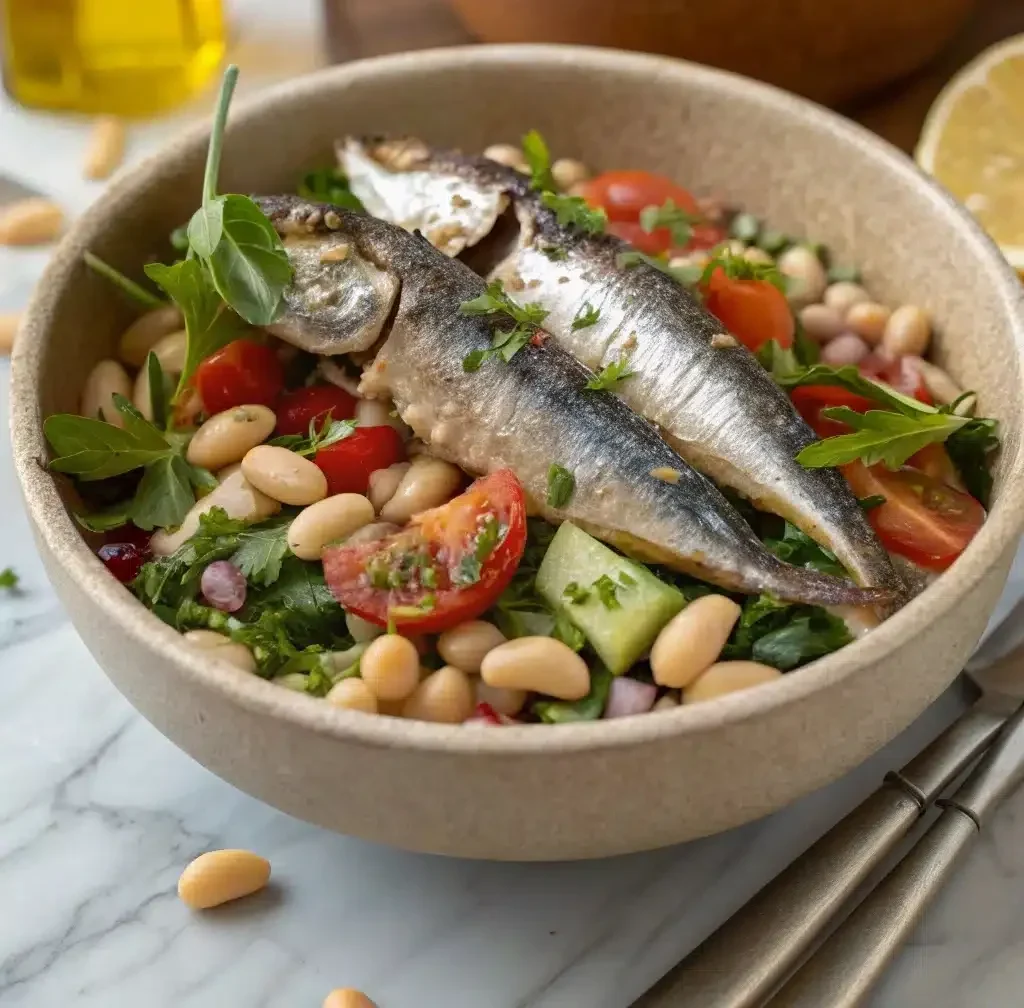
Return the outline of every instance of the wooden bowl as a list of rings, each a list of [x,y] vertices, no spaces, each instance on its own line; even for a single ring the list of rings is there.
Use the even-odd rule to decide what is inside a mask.
[[[939,359],[967,387],[979,390],[982,411],[1000,418],[1005,436],[991,516],[962,558],[920,596],[869,636],[769,685],[669,712],[587,724],[476,729],[416,722],[339,710],[204,657],[143,607],[107,573],[80,535],[58,483],[40,462],[48,456],[40,422],[51,412],[76,409],[81,381],[95,361],[110,354],[130,315],[118,292],[81,265],[86,248],[136,276],[153,246],[197,206],[207,137],[205,127],[182,137],[118,180],[64,238],[36,291],[14,354],[13,433],[17,468],[46,567],[79,632],[117,687],[159,729],[212,771],[284,811],[339,831],[411,849],[491,859],[582,859],[656,847],[719,831],[765,814],[845,773],[906,726],[952,681],[975,644],[1001,590],[1021,526],[1024,310],[1019,280],[967,214],[890,146],[832,114],[765,85],[665,58],[584,48],[538,46],[449,49],[387,57],[329,69],[258,97],[233,114],[225,149],[222,191],[292,191],[303,169],[328,159],[334,137],[347,132],[406,131],[472,151],[539,127],[559,154],[577,156],[594,166],[641,166],[669,173],[698,191],[715,188],[783,230],[829,243],[840,261],[862,264],[868,284],[884,302],[913,301],[934,313]]]
[[[715,0],[518,0],[513,4],[484,0],[448,0],[466,28],[483,42],[510,43],[559,42],[615,47],[676,56],[755,77],[827,104],[837,104],[872,90],[922,66],[947,43],[976,5],[976,0],[864,0],[841,4],[819,0]]]

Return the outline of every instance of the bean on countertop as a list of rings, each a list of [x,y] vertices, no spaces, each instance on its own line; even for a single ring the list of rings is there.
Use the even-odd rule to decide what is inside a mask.
[[[374,1002],[361,992],[351,988],[332,990],[323,1003],[322,1008],[377,1008]]]
[[[182,873],[178,882],[178,895],[185,904],[194,909],[207,909],[254,893],[264,888],[269,881],[271,870],[270,862],[249,850],[225,849],[205,853],[193,860]]]
[[[44,244],[53,241],[61,232],[64,221],[63,210],[53,201],[39,197],[30,197],[7,204],[0,211],[0,246],[24,246]]]

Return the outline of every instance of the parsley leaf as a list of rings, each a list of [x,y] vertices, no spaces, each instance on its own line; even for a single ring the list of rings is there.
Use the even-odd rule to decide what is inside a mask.
[[[17,588],[20,579],[16,572],[11,567],[7,567],[0,571],[0,588],[9,590],[13,590]]]
[[[181,454],[175,453],[164,457],[147,466],[129,510],[129,519],[141,529],[151,530],[157,527],[173,527],[179,525],[195,502],[191,484],[190,467]]]
[[[606,229],[607,215],[603,207],[592,207],[581,197],[562,195],[549,191],[544,191],[541,195],[541,203],[555,213],[558,224],[564,226],[572,226],[585,233],[592,234],[602,233]]]
[[[549,466],[547,482],[547,502],[550,507],[558,509],[564,508],[568,503],[575,489],[575,478],[572,472],[559,464],[553,463]]]
[[[556,245],[543,245],[538,247],[539,249],[552,262],[566,260],[568,256],[567,250],[560,246]]]
[[[832,652],[851,642],[852,636],[843,620],[818,607],[810,607],[813,612],[790,620],[787,624],[760,637],[753,645],[751,655],[754,660],[784,671],[790,670],[813,659]]]
[[[781,539],[769,537],[764,539],[764,544],[767,549],[780,559],[798,567],[805,567],[846,579],[847,573],[834,555],[789,522],[785,522]]]
[[[666,257],[653,257],[635,249],[631,248],[616,254],[616,266],[623,269],[629,269],[642,264],[649,266],[667,275],[683,286],[692,287],[701,279],[702,271],[697,267],[692,266],[670,267]]]
[[[962,479],[966,489],[985,506],[988,506],[993,482],[989,467],[990,455],[999,445],[997,420],[984,418],[972,418],[962,427],[952,433],[945,443],[946,449]]]
[[[586,696],[579,700],[571,702],[548,700],[537,700],[532,704],[531,711],[543,722],[549,724],[569,723],[599,719],[605,708],[613,679],[611,672],[603,664],[599,664],[591,671],[590,690]]]
[[[640,211],[639,220],[642,229],[648,234],[659,228],[667,228],[671,236],[672,244],[676,246],[685,246],[692,236],[692,226],[697,218],[677,205],[669,197],[661,206],[651,205],[645,207]]]
[[[882,495],[871,495],[867,497],[858,499],[858,504],[862,511],[866,512],[872,510],[885,504],[887,499]]]
[[[596,390],[615,391],[620,383],[636,374],[629,370],[629,361],[624,357],[616,361],[611,362],[589,380],[584,387],[588,390]]]
[[[280,576],[282,561],[289,551],[287,535],[292,518],[286,517],[248,527],[237,533],[239,545],[231,560],[252,584],[267,586],[273,584]]]
[[[773,377],[783,388],[790,389],[805,385],[826,385],[844,388],[870,399],[887,409],[911,416],[923,414],[934,414],[941,412],[935,408],[903,394],[883,383],[863,376],[854,364],[837,367],[821,364],[816,364],[809,367],[797,367],[787,373],[782,367],[776,372],[773,368]]]
[[[350,190],[348,178],[335,167],[330,166],[310,171],[303,176],[297,188],[298,195],[309,200],[327,203],[346,209],[357,211],[364,211],[364,206],[357,196]]]
[[[704,269],[700,280],[701,284],[709,283],[713,274],[720,268],[730,280],[755,280],[768,282],[784,293],[786,289],[785,279],[774,263],[755,263],[726,247],[717,251],[708,262]]]
[[[307,435],[282,435],[267,442],[269,445],[284,447],[300,455],[307,456],[315,454],[320,449],[349,437],[355,430],[358,423],[354,420],[334,420],[328,413],[318,430],[316,425],[317,417],[311,419]]]
[[[467,315],[503,316],[517,323],[511,330],[494,329],[491,348],[472,351],[463,360],[463,371],[474,372],[487,360],[496,356],[507,362],[532,339],[549,312],[537,303],[518,304],[507,295],[500,281],[492,281],[479,297],[460,303],[460,313]]]
[[[597,591],[598,597],[604,607],[609,610],[622,608],[617,596],[617,591],[618,587],[606,573],[593,582],[593,588]]]
[[[859,413],[847,407],[833,407],[821,411],[824,417],[842,422],[853,428],[855,432],[832,437],[808,446],[798,454],[797,461],[809,468],[841,465],[859,459],[869,466],[882,461],[889,469],[896,469],[927,444],[945,441],[950,435],[968,422],[967,418],[949,414],[922,414],[916,417],[889,411],[875,410]]]
[[[597,323],[600,317],[600,309],[593,307],[589,302],[585,302],[576,314],[570,327],[574,330],[579,330],[590,327]]]
[[[549,148],[540,133],[536,129],[532,129],[522,137],[521,146],[523,153],[530,168],[531,180],[531,188],[544,191],[553,191],[557,189],[551,170],[551,160]]]

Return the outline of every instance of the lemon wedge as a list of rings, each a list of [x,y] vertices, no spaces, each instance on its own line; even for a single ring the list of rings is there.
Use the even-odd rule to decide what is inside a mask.
[[[947,83],[929,112],[914,156],[919,166],[933,176],[970,210],[1024,277],[1024,35],[1017,35],[984,51]]]

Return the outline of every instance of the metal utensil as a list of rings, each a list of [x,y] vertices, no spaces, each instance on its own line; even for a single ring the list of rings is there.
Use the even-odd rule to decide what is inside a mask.
[[[983,692],[976,704],[900,771],[887,774],[881,787],[790,865],[635,1004],[635,1008],[753,1008],[765,1002],[871,872],[879,866],[943,790],[983,752],[1024,697],[1024,648],[990,663],[998,645],[1023,621],[1024,599],[1012,609],[995,635],[970,664],[968,673]],[[890,957],[906,934],[912,922],[894,934]],[[959,824],[944,827],[959,837],[964,831]],[[816,1002],[815,1008],[834,1003],[828,998]],[[1024,739],[1022,735],[1020,760],[1024,765]],[[999,773],[1009,778],[1002,762]]]

